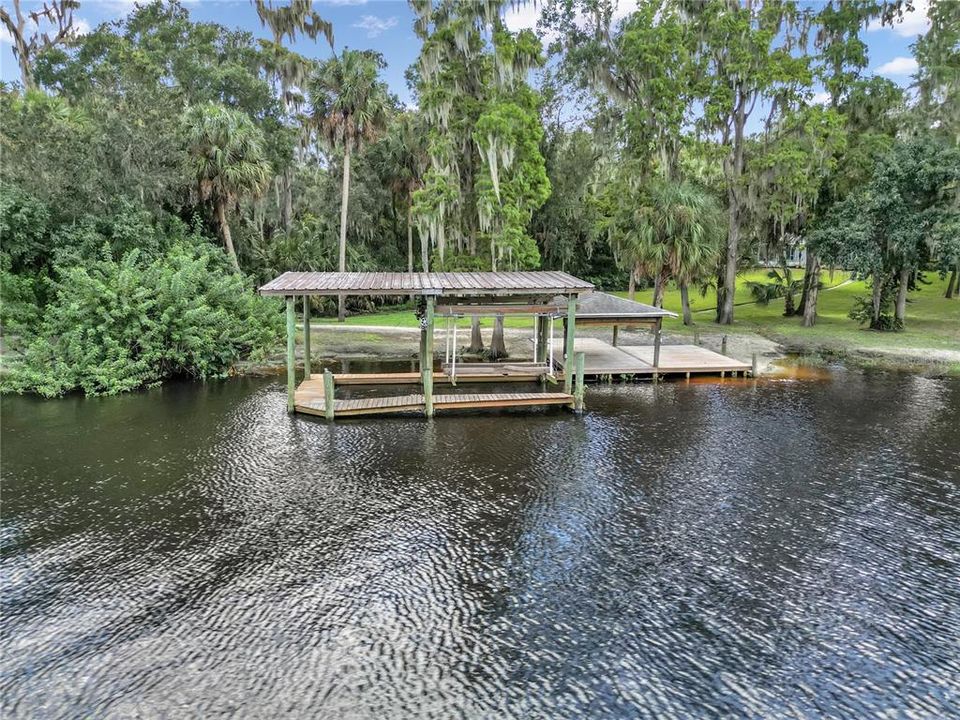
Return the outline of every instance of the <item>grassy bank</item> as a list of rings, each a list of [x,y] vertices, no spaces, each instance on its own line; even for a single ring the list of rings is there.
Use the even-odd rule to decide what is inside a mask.
[[[713,322],[715,295],[711,293],[704,297],[695,292],[691,297],[695,326],[683,326],[681,318],[665,320],[664,329],[668,334],[692,336],[696,332],[704,334],[756,334],[778,342],[791,352],[814,356],[840,357],[854,360],[861,364],[912,369],[916,366],[936,365],[939,373],[960,374],[960,299],[945,300],[946,281],[928,272],[929,284],[910,294],[907,310],[906,327],[903,331],[881,333],[864,329],[847,317],[856,296],[869,296],[869,289],[863,281],[849,282],[846,274],[838,272],[831,277],[824,272],[825,288],[820,297],[817,325],[813,328],[803,328],[799,317],[783,317],[784,301],[780,299],[765,306],[751,304],[747,281],[765,279],[765,270],[753,270],[738,278],[737,298],[736,321],[733,326],[718,326]],[[415,327],[416,319],[410,306],[382,312],[349,317],[346,324],[397,327]],[[665,294],[664,307],[677,313],[681,311],[679,291],[671,287]],[[528,328],[532,326],[531,318],[506,318],[507,327]],[[650,290],[637,292],[637,300],[650,302]],[[331,318],[323,318],[322,323],[337,322]],[[483,325],[489,327],[493,320],[485,319]],[[467,327],[470,321],[463,319],[460,324]]]

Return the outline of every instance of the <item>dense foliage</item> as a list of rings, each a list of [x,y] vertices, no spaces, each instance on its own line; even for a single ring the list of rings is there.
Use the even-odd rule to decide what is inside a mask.
[[[406,74],[416,107],[403,109],[382,81],[384,58],[372,51],[335,49],[333,29],[309,1],[252,3],[270,39],[192,18],[184,5],[156,0],[80,37],[72,26],[76,0],[49,0],[46,35],[22,13],[23,0],[8,0],[13,11],[0,13],[21,70],[21,83],[0,88],[0,273],[3,335],[23,356],[5,367],[5,386],[52,395],[68,391],[113,392],[152,384],[172,376],[221,376],[237,359],[268,348],[277,340],[279,305],[253,296],[254,286],[284,270],[565,269],[608,289],[649,289],[656,304],[670,284],[680,289],[689,324],[688,292],[715,292],[718,322],[734,321],[735,275],[758,260],[777,266],[769,281],[750,287],[757,300],[786,296],[788,313],[807,326],[816,322],[820,264],[850,268],[875,282],[868,324],[877,329],[902,325],[904,303],[923,269],[952,275],[948,296],[959,286],[956,148],[960,141],[956,3],[930,1],[931,29],[916,41],[916,93],[906,94],[889,80],[863,75],[870,62],[862,35],[869,23],[896,24],[912,6],[899,0],[832,0],[814,5],[799,1],[652,0],[619,17],[611,0],[552,0],[540,4],[542,34],[507,29],[504,1],[411,0],[421,51]],[[787,257],[805,248],[806,272],[795,281]],[[370,309],[370,299],[347,298],[339,313]],[[316,61],[296,52],[307,41],[330,58]],[[490,353],[502,353],[502,322],[497,323]],[[483,348],[477,324],[471,345]]]

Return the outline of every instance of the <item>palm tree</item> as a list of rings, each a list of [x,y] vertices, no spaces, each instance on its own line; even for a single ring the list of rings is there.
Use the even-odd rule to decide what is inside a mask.
[[[720,206],[712,194],[690,183],[664,183],[654,185],[651,195],[659,228],[658,233],[667,245],[665,268],[667,273],[662,275],[658,307],[662,306],[663,289],[667,275],[676,282],[680,291],[684,325],[693,325],[689,299],[689,286],[701,281],[715,273],[725,239],[726,219]]]
[[[416,117],[411,113],[404,112],[400,114],[391,122],[389,130],[381,143],[384,152],[379,157],[383,163],[381,176],[387,179],[394,197],[400,200],[405,208],[407,243],[407,269],[412,273],[414,266],[413,225],[412,214],[413,194],[421,185],[427,162],[424,129],[416,125]],[[422,271],[429,272],[429,249],[426,235],[421,235],[420,250]]]
[[[331,58],[320,65],[308,81],[312,104],[312,123],[327,148],[343,150],[343,172],[339,248],[339,271],[346,271],[346,234],[349,199],[351,154],[376,137],[385,128],[390,102],[386,85],[377,78],[385,65],[381,54],[370,51],[344,50],[341,56]],[[338,321],[345,320],[345,297],[340,295],[338,307]]]
[[[623,194],[613,225],[620,230],[616,245],[618,257],[630,267],[633,274],[654,279],[653,305],[661,308],[667,281],[673,279],[680,289],[684,324],[693,325],[689,302],[689,286],[701,281],[713,271],[719,258],[725,225],[725,220],[719,205],[711,194],[691,183],[654,180],[637,192]]]
[[[211,103],[190,107],[185,114],[186,135],[193,174],[197,181],[200,197],[213,203],[219,228],[228,254],[235,269],[240,270],[227,217],[227,207],[237,204],[241,196],[249,194],[257,195],[263,192],[269,182],[270,164],[264,157],[262,132],[245,113]]]

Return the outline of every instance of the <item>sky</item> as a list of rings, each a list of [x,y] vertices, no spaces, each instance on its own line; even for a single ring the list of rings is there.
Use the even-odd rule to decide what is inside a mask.
[[[412,29],[414,16],[405,0],[315,0],[315,6],[322,16],[333,24],[336,48],[371,49],[380,52],[387,62],[384,78],[403,103],[410,104],[412,100],[404,78],[405,70],[416,60],[420,44]],[[926,16],[927,0],[915,0],[915,10],[894,28],[871,26],[862,35],[869,46],[870,62],[867,72],[887,77],[903,86],[909,85],[916,65],[909,47],[920,33],[925,32],[929,24]],[[185,5],[194,19],[248,30],[258,37],[267,37],[249,0],[189,0]],[[119,20],[135,6],[133,0],[80,0],[80,7],[75,13],[75,24],[79,32],[85,32],[101,23]],[[542,2],[508,9],[505,18],[508,27],[515,31],[525,27],[535,29]],[[10,39],[5,31],[0,31],[0,79],[10,82],[19,80],[19,71],[11,49]],[[327,58],[331,51],[323,39],[315,43],[308,39],[298,43],[294,49],[308,57]],[[625,15],[637,0],[618,0],[617,15]],[[24,0],[24,8],[38,7],[41,3]],[[11,9],[12,0],[0,0],[0,5]]]

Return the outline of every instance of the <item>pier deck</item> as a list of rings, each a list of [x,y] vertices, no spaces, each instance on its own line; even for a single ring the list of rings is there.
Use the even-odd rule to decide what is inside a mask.
[[[613,346],[597,338],[576,338],[574,345],[575,351],[585,353],[584,375],[588,377],[606,375],[651,375],[744,372],[751,371],[751,364],[734,359],[696,345],[662,345],[660,349],[659,366],[653,367],[654,346]],[[562,341],[554,340],[555,363],[563,367]]]
[[[529,393],[441,394],[433,397],[434,410],[481,409],[539,406],[572,406],[574,398],[573,394],[550,392],[533,392]],[[380,397],[341,399],[334,399],[333,408],[335,417],[399,413],[424,412],[426,405],[424,394],[405,394]],[[326,412],[325,393],[322,375],[313,375],[310,380],[302,381],[295,392],[295,410],[302,413],[325,416]],[[340,374],[335,382],[343,385]],[[395,373],[386,375],[409,375],[409,373]]]

